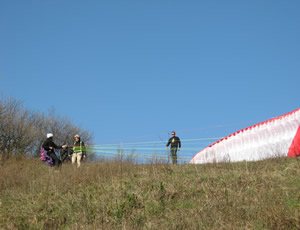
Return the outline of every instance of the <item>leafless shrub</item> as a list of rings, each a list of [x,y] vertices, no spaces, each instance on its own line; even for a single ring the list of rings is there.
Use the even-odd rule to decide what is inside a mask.
[[[134,164],[136,164],[138,161],[137,154],[136,156],[134,148],[130,153],[125,152],[123,147],[124,146],[120,145],[117,150],[117,153],[114,155],[113,160],[116,162],[122,162],[120,163],[124,162]]]
[[[12,155],[19,156],[28,154],[31,150],[33,146],[33,142],[34,136],[32,136],[32,133],[36,124],[36,121],[30,112],[24,108],[20,102],[15,100],[11,98],[9,98],[2,102],[1,103],[1,112],[0,135],[0,147],[1,159],[9,159]]]
[[[153,154],[151,157],[146,160],[146,163],[149,164],[168,164],[169,162],[169,154],[167,158],[165,157],[160,156],[156,156],[156,154]]]
[[[45,139],[46,133],[51,132],[55,135],[57,144],[73,144],[73,137],[75,134],[79,134],[84,141],[88,142],[92,140],[93,136],[90,132],[72,124],[69,119],[60,116],[55,113],[54,110],[48,115],[43,114],[30,111],[23,106],[21,102],[11,98],[1,98],[0,105],[0,160],[6,160],[13,156],[18,156],[22,157],[27,156],[35,156],[39,155],[42,143]]]
[[[231,163],[231,159],[229,153],[225,154],[224,155],[221,162],[226,163]]]

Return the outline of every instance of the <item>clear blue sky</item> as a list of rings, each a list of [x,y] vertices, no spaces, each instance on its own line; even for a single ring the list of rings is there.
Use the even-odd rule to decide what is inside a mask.
[[[75,123],[94,132],[96,144],[111,143],[167,140],[169,131],[176,130],[179,137],[184,140],[211,137],[221,137],[248,126],[291,111],[299,107],[300,59],[300,0],[210,0],[202,1],[191,0],[181,1],[175,0],[127,1],[101,0],[53,0],[49,1],[31,0],[1,0],[0,8],[0,93],[5,96],[12,96],[23,101],[26,107],[36,111],[46,112],[53,106],[59,114],[68,117]],[[199,150],[206,146],[194,144]]]

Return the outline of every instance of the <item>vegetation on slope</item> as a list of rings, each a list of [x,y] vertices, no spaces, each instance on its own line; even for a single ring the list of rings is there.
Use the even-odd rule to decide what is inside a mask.
[[[71,164],[64,164],[60,172],[56,172],[39,161],[35,160],[29,160],[17,161],[12,159],[0,167],[0,229],[7,229],[300,229],[300,182],[299,178],[300,170],[300,159],[277,158],[258,162],[226,163],[222,164],[192,165],[183,165],[177,166],[162,164],[138,165],[121,162],[112,162],[84,163],[80,169],[73,168]]]

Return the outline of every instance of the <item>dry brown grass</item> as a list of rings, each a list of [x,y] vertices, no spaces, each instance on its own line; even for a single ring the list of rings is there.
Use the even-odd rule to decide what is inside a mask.
[[[183,165],[177,166],[161,164],[140,165],[118,162],[85,163],[79,170],[66,163],[58,174],[38,160],[26,160],[22,161],[10,160],[0,167],[0,229],[300,229],[300,182],[299,178],[300,170],[300,159],[291,159],[282,158],[266,160],[259,162],[250,162],[198,165]]]

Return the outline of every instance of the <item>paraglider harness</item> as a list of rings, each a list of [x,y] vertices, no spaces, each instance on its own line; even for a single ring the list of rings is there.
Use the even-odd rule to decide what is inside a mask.
[[[40,159],[46,163],[46,165],[50,166],[51,167],[55,166],[54,165],[54,160],[48,155],[46,150],[42,147],[41,148],[41,154]]]

